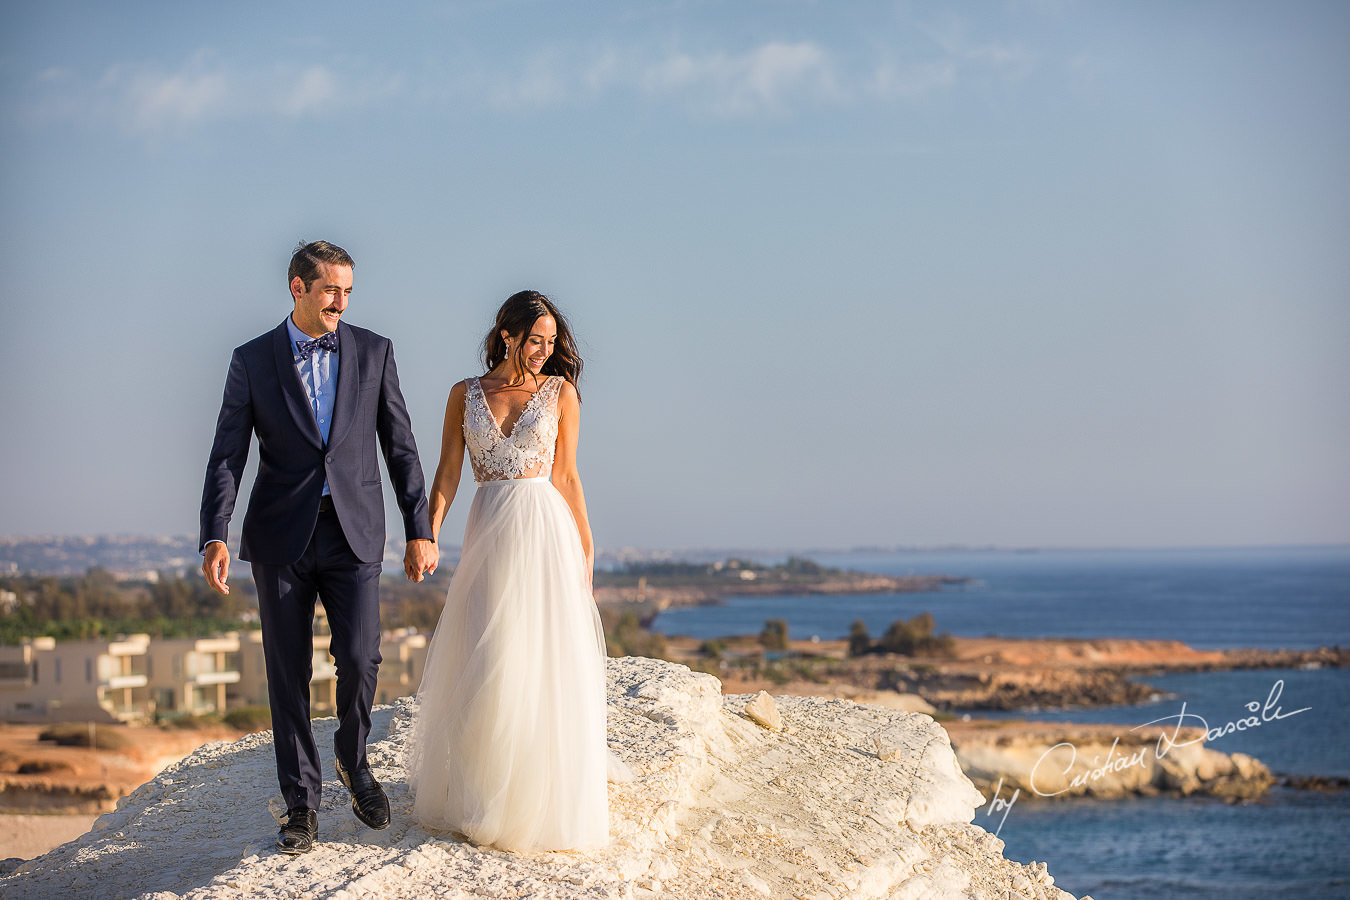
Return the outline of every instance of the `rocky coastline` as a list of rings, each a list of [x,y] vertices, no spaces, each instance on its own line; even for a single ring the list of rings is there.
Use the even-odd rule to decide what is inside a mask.
[[[696,668],[711,667],[733,691],[768,689],[784,693],[851,697],[859,691],[885,691],[917,695],[942,713],[1090,708],[1140,703],[1160,693],[1144,679],[1160,674],[1241,669],[1345,668],[1350,665],[1350,650],[1334,646],[1304,650],[1197,650],[1179,641],[1122,639],[1068,639],[952,638],[950,654],[939,656],[908,656],[880,653],[849,656],[847,641],[793,641],[779,659],[767,659],[756,635],[741,635],[718,639],[719,658],[707,658],[708,642],[676,636],[665,639],[670,658]]]
[[[1272,650],[1250,649],[1197,651],[1180,642],[1168,641],[1039,642],[1083,645],[1083,655],[1078,662],[1021,665],[1001,656],[989,663],[892,668],[878,675],[881,686],[904,692],[918,693],[940,710],[993,710],[1002,711],[1091,708],[1142,703],[1159,692],[1141,679],[1162,674],[1243,669],[1343,668],[1350,665],[1350,650],[1331,647],[1302,650]]]
[[[962,769],[980,791],[991,797],[1043,800],[1089,797],[1104,799],[1132,796],[1207,796],[1236,801],[1258,798],[1275,782],[1275,777],[1261,761],[1242,753],[1226,754],[1205,746],[1205,733],[1199,729],[1131,728],[1127,726],[977,721],[947,724]]]
[[[635,773],[634,781],[610,786],[612,845],[598,852],[511,855],[424,830],[413,822],[404,771],[413,698],[376,710],[370,753],[372,767],[389,790],[395,825],[377,833],[363,828],[353,819],[345,793],[332,778],[325,786],[319,845],[299,860],[274,852],[269,805],[277,798],[269,732],[205,746],[126,797],[87,834],[0,877],[0,893],[10,896],[189,898],[199,900],[271,896],[418,898],[427,896],[577,898],[933,898],[937,900],[1073,900],[1056,886],[1046,863],[1020,864],[1003,858],[1001,840],[971,822],[985,800],[961,771],[945,731],[931,717],[823,698],[724,695],[716,678],[664,661],[628,657],[608,661],[609,746]],[[328,745],[335,722],[315,720],[318,742]]]
[[[880,593],[922,593],[938,591],[951,586],[970,583],[972,579],[960,576],[938,575],[889,576],[870,573],[839,571],[818,578],[786,580],[762,579],[739,580],[721,579],[707,583],[651,584],[644,580],[622,584],[596,583],[593,594],[600,606],[633,613],[645,628],[662,612],[678,607],[723,605],[727,598],[749,596],[811,595],[838,595]]]
[[[735,654],[753,654],[754,637],[742,636],[725,640],[723,681],[731,692],[760,690],[852,698],[858,702],[935,713],[944,723],[965,773],[987,795],[1031,800],[1074,797],[1205,796],[1234,800],[1257,798],[1274,785],[1307,790],[1344,790],[1343,779],[1280,776],[1249,755],[1221,753],[1204,745],[1204,734],[1192,728],[1172,732],[1154,728],[978,718],[980,711],[1079,709],[1138,703],[1159,695],[1143,678],[1163,673],[1224,670],[1343,667],[1350,663],[1350,651],[1333,647],[1308,650],[1197,650],[1177,641],[954,638],[950,657],[916,658],[880,653],[849,658],[845,642],[792,641],[790,659],[736,666]],[[698,654],[693,641],[670,639],[673,655]]]

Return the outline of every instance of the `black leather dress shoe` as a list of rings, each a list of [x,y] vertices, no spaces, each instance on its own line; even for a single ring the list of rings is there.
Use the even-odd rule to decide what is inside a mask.
[[[317,810],[301,807],[288,809],[286,821],[282,825],[278,833],[277,846],[281,852],[289,854],[298,854],[310,851],[317,837]]]
[[[339,760],[337,769],[340,780],[352,795],[352,809],[357,818],[369,827],[379,830],[388,827],[390,823],[390,809],[387,796],[368,766],[349,773]]]

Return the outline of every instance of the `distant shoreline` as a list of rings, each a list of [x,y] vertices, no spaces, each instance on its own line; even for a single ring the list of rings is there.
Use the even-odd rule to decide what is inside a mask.
[[[707,640],[678,635],[666,635],[669,658],[719,675],[728,693],[768,692],[850,697],[861,691],[889,691],[917,695],[940,711],[1013,711],[1035,709],[1082,709],[1138,703],[1148,699],[1154,690],[1134,678],[1163,674],[1244,669],[1296,669],[1302,667],[1350,668],[1350,648],[1197,650],[1178,640],[953,637],[951,656],[906,656],[882,653],[849,656],[847,640],[792,640],[787,651],[769,660],[755,635],[742,634]],[[721,656],[711,660],[706,650],[715,642]]]
[[[841,571],[815,581],[779,582],[751,581],[713,585],[691,584],[653,585],[640,583],[628,585],[604,584],[598,579],[593,593],[598,604],[634,613],[643,627],[647,627],[663,612],[675,608],[724,605],[727,599],[739,597],[813,595],[832,596],[886,593],[927,593],[939,591],[948,586],[974,583],[977,579],[947,575],[924,575],[892,576],[869,573]]]

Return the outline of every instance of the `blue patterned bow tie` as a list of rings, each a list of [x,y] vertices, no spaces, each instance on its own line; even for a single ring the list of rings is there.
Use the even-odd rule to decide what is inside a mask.
[[[336,353],[338,349],[338,339],[335,332],[328,332],[316,339],[305,341],[296,341],[299,355],[309,355],[316,349],[321,349]]]

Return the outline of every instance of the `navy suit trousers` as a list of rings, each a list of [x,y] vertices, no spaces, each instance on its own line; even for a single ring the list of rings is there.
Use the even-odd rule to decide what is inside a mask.
[[[336,696],[338,724],[334,749],[338,760],[351,772],[367,764],[366,747],[381,655],[378,581],[381,573],[381,562],[363,563],[350,548],[335,511],[321,510],[313,535],[301,558],[289,565],[251,564],[259,601],[278,776],[286,807],[320,808],[322,773],[319,755],[310,723],[310,685],[313,663],[313,623],[316,597],[323,603],[331,631],[331,651],[337,666]]]

